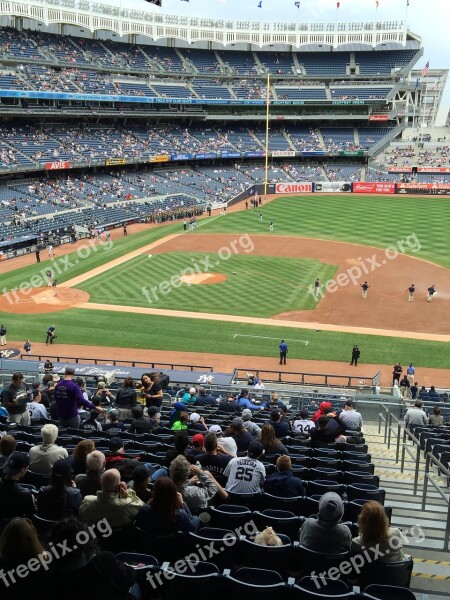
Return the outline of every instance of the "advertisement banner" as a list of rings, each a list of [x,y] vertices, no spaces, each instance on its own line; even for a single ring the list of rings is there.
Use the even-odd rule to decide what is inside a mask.
[[[195,154],[195,158],[198,159],[213,159],[217,158],[217,154],[215,153],[209,152],[211,153],[199,153]]]
[[[45,169],[48,170],[56,170],[69,169],[70,165],[69,161],[55,161],[53,162],[49,162],[45,163]]]
[[[411,173],[412,171],[412,167],[410,166],[401,166],[399,167],[392,167],[388,168],[388,172],[391,173]]]
[[[192,154],[175,154],[170,156],[172,161],[190,160],[194,157],[193,156]]]
[[[275,193],[280,194],[290,194],[307,193],[311,193],[313,190],[313,183],[302,182],[300,183],[279,183],[275,185]]]
[[[117,165],[122,165],[126,164],[126,159],[124,158],[110,158],[105,160],[105,164],[106,166]]]
[[[244,153],[245,157],[252,158],[266,157],[265,156],[265,152],[257,152],[249,151],[251,152],[246,152]]]
[[[380,114],[378,115],[370,115],[368,119],[370,121],[388,121],[388,115],[386,114]]]
[[[397,186],[397,193],[400,194],[443,195],[450,195],[450,183],[447,184],[443,183],[398,183]]]
[[[353,193],[378,194],[395,194],[395,183],[385,182],[355,182],[352,186]]]
[[[244,154],[244,153],[232,151],[218,151],[217,154],[219,157],[226,158],[241,158]]]
[[[271,151],[272,157],[295,157],[296,153],[295,151]]]
[[[303,156],[321,156],[325,155],[325,152],[323,151],[302,151],[301,154]]]
[[[365,154],[365,152],[361,150],[356,150],[358,151],[338,151],[337,155],[338,154],[340,156],[347,156],[345,157],[354,156],[364,156]]]
[[[450,173],[450,167],[418,167],[417,170],[418,172],[429,173]]]
[[[149,162],[152,163],[168,162],[170,160],[170,156],[166,154],[167,155],[157,155],[149,157]]]
[[[314,186],[314,192],[320,192],[324,193],[335,192],[351,192],[352,187],[350,182],[317,182]]]

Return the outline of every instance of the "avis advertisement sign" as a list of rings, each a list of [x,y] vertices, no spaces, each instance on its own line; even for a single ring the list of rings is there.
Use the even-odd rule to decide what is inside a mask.
[[[55,161],[53,162],[49,162],[45,163],[45,169],[48,170],[58,170],[69,169],[70,165],[69,161]]]
[[[351,192],[351,182],[338,182],[334,181],[332,182],[319,182],[315,183],[314,188],[314,192],[320,192],[327,193],[332,192],[336,193],[343,192]]]
[[[385,182],[354,182],[352,189],[353,193],[376,194],[395,194],[395,183]]]
[[[311,193],[313,190],[313,184],[311,183],[301,182],[303,183],[279,183],[275,185],[275,194],[290,194],[307,193]]]

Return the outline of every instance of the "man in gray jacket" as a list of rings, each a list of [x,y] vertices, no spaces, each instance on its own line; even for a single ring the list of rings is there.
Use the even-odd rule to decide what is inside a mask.
[[[341,523],[340,522],[344,513],[344,505],[342,500],[339,495],[333,492],[327,492],[321,498],[319,502],[319,509],[317,517],[309,517],[304,523],[300,530],[300,544],[306,548],[315,551],[330,554],[339,554],[350,550],[352,541],[351,532],[348,526]]]
[[[408,409],[404,417],[405,427],[409,428],[410,425],[428,425],[428,420],[427,416],[425,412],[422,408],[423,404],[420,400],[416,400],[413,408]]]

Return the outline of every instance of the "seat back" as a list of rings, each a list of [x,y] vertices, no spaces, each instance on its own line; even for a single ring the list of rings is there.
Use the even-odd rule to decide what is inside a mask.
[[[409,588],[413,566],[413,560],[411,556],[401,561],[384,562],[377,560],[364,565],[358,578],[358,583],[363,591],[369,585],[377,583],[381,581],[387,585]]]
[[[185,554],[188,555],[197,553],[199,547],[203,549],[206,555],[207,560],[221,570],[227,568],[235,562],[235,556],[238,539],[238,536],[230,529],[226,529],[211,527],[205,527],[195,533],[191,532],[187,534],[185,546]]]
[[[353,593],[349,589],[343,581],[336,579],[331,579],[323,577],[314,576],[312,577],[303,577],[297,585],[292,586],[289,597],[293,600],[345,600],[352,597]]]
[[[240,568],[231,576],[226,574],[226,589],[225,597],[249,600],[259,600],[262,598],[269,598],[272,600],[276,598],[283,598],[284,594],[287,590],[287,586],[283,581],[279,573],[269,570],[254,568]]]
[[[391,600],[393,597],[396,600],[416,600],[416,596],[409,589],[396,586],[372,584],[366,587],[362,596],[363,599],[378,600]]]
[[[204,562],[182,561],[182,568],[177,568],[177,563],[171,565],[167,568],[168,574],[167,578],[164,577],[165,570],[163,570],[163,593],[164,600],[178,600],[181,598],[204,598],[221,595],[224,580],[215,564],[208,562]]]

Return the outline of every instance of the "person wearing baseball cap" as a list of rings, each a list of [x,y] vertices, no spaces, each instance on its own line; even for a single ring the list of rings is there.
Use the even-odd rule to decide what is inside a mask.
[[[223,437],[222,428],[218,425],[211,425],[208,431],[215,434],[217,438],[218,444],[218,453],[223,454],[227,454],[235,458],[237,455],[237,445],[235,440],[231,437]]]
[[[198,431],[202,433],[206,433],[209,429],[206,427],[204,418],[199,415],[199,414],[195,412],[190,414],[190,429],[192,429]]]
[[[0,481],[0,514],[3,519],[18,517],[22,516],[31,517],[35,511],[35,502],[34,497],[28,488],[23,487],[20,483],[27,471],[30,463],[30,459],[28,453],[15,451],[10,456],[4,465],[2,471],[2,477]]]
[[[361,414],[355,410],[355,406],[352,400],[347,400],[344,406],[344,410],[340,413],[339,417],[340,421],[344,424],[347,429],[361,429],[363,425],[363,422]]]
[[[195,404],[197,400],[196,396],[197,392],[196,388],[195,387],[191,387],[188,392],[185,393],[182,398],[182,402],[185,404]]]
[[[185,451],[185,455],[189,462],[193,465],[196,461],[198,456],[204,453],[204,446],[205,438],[203,434],[197,434],[192,437],[192,446],[187,448]]]
[[[101,413],[105,411],[101,408],[95,406],[92,402],[85,400],[81,389],[73,380],[76,370],[72,367],[66,367],[65,371],[64,378],[57,383],[55,387],[55,400],[60,427],[72,427],[78,429],[80,428],[80,417],[78,411],[78,404],[90,410],[95,410]]]
[[[248,447],[247,452],[247,456],[234,458],[228,464],[224,471],[223,475],[228,478],[225,489],[229,492],[248,494],[261,494],[265,480],[265,468],[260,459],[264,452],[264,449],[261,443],[257,441],[252,441]]]
[[[125,427],[124,423],[119,421],[119,410],[113,408],[108,414],[108,418],[109,422],[102,426],[103,432],[107,432],[111,435],[120,435],[120,433],[124,431]]]

